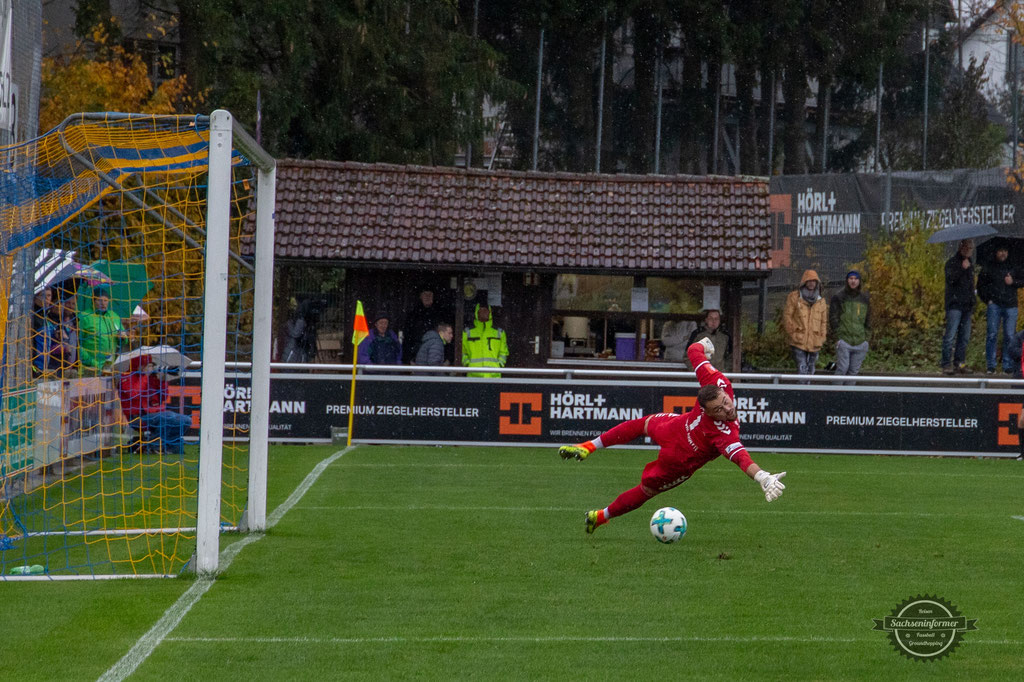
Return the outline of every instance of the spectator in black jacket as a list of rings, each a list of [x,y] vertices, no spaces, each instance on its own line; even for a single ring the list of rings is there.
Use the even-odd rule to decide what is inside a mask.
[[[1010,347],[1016,330],[1018,311],[1017,289],[1024,286],[1024,278],[1018,279],[1014,268],[1008,260],[1009,249],[1004,243],[996,247],[994,259],[983,266],[979,274],[977,293],[979,298],[986,306],[987,333],[986,338],[986,373],[990,375],[995,374],[997,362],[997,343],[1000,327],[1003,333],[1002,366],[1004,374],[1012,374],[1014,370],[1013,353]]]
[[[437,324],[442,321],[440,312],[434,304],[434,292],[429,289],[425,289],[420,292],[418,302],[411,310],[407,311],[402,329],[403,361],[406,364],[414,363],[419,345],[427,332],[435,329]]]
[[[971,316],[976,304],[974,266],[971,256],[974,246],[973,240],[967,239],[960,242],[957,252],[945,262],[945,298],[946,328],[942,343],[942,373],[949,375],[959,372],[966,373],[970,371],[965,365],[966,352],[971,329]]]

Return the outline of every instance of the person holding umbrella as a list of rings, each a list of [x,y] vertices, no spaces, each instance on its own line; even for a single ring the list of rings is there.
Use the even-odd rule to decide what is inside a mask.
[[[964,373],[970,372],[965,363],[967,347],[971,331],[971,317],[976,304],[975,289],[974,263],[971,257],[974,247],[973,239],[964,239],[959,242],[958,250],[946,262],[944,270],[945,276],[945,303],[946,325],[942,343],[941,365],[943,374],[951,375],[957,372]]]
[[[983,264],[978,279],[977,296],[986,306],[987,333],[986,338],[986,372],[989,376],[995,373],[997,362],[997,343],[1000,327],[1003,333],[1002,367],[1005,374],[1012,374],[1014,370],[1014,354],[1010,346],[1014,338],[1018,313],[1017,289],[1024,286],[1024,278],[1015,277],[1016,270],[1009,260],[1009,245],[1000,239],[994,246],[994,253],[989,260]]]
[[[139,353],[133,355],[128,362],[129,373],[119,377],[118,386],[121,408],[130,425],[140,432],[153,432],[159,452],[181,455],[184,449],[184,433],[191,425],[191,417],[167,408],[168,387],[167,368],[159,368],[152,355]],[[143,439],[142,446],[147,445]]]

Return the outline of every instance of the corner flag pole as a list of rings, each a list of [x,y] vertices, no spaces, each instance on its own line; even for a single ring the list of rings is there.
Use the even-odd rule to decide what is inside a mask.
[[[352,374],[350,393],[350,401],[348,417],[347,440],[347,447],[351,446],[352,438],[356,380],[356,374],[359,344],[369,335],[368,328],[363,308],[361,301],[357,301],[357,306],[353,329],[353,351]]]

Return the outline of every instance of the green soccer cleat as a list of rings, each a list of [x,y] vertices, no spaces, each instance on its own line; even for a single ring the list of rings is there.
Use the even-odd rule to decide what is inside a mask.
[[[586,448],[578,445],[566,445],[560,447],[558,451],[561,458],[565,460],[574,459],[578,461],[582,461],[586,459],[590,453]]]
[[[593,510],[585,512],[585,532],[588,534],[593,534],[598,526],[598,516],[599,510]]]

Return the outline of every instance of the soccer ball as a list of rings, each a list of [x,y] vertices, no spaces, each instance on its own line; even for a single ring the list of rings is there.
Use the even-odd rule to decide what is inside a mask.
[[[652,517],[650,527],[652,534],[660,543],[673,543],[682,538],[687,529],[687,522],[685,517],[678,509],[671,507],[665,507],[657,510]]]

